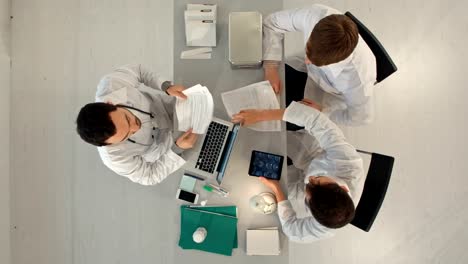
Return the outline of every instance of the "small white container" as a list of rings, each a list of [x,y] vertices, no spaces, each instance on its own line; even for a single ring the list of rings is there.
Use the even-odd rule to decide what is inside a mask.
[[[276,198],[273,194],[268,192],[264,192],[254,196],[250,199],[250,207],[256,211],[263,214],[270,214],[275,212],[277,208]]]
[[[202,243],[206,238],[207,234],[207,230],[205,228],[201,227],[199,227],[193,234],[193,241],[197,243]]]

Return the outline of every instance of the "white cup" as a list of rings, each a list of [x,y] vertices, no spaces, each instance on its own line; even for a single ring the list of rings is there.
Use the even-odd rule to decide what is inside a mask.
[[[201,227],[199,227],[193,234],[193,241],[197,243],[202,243],[205,239],[207,235],[207,230],[205,228]]]

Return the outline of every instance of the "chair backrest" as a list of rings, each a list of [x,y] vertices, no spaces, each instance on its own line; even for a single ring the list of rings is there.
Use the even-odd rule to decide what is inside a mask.
[[[379,83],[392,74],[398,70],[396,66],[384,48],[378,40],[369,29],[354,16],[349,11],[344,14],[349,17],[357,25],[359,32],[360,36],[362,37],[373,53],[376,59],[377,67],[377,78],[376,83]]]
[[[355,216],[351,224],[367,232],[369,231],[379,211],[384,200],[391,176],[394,162],[394,157],[384,155],[375,153],[371,153],[360,151],[360,152],[372,155],[371,161],[360,200],[356,208]]]

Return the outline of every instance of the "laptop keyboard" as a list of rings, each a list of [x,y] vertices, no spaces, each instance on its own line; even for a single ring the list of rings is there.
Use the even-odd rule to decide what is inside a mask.
[[[198,169],[211,173],[215,171],[217,161],[221,153],[224,141],[228,133],[227,133],[229,126],[219,123],[215,122],[211,122],[208,129],[195,167]]]

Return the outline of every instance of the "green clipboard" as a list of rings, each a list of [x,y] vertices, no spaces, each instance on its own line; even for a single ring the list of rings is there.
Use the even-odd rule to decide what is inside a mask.
[[[238,247],[237,232],[237,208],[233,206],[207,207],[192,207],[183,205],[181,208],[181,230],[179,242],[179,246],[184,249],[195,249],[220,254],[230,256],[232,255],[232,249]],[[207,229],[208,233],[205,241],[199,244],[193,241],[192,236],[195,231],[199,227],[203,227]]]

